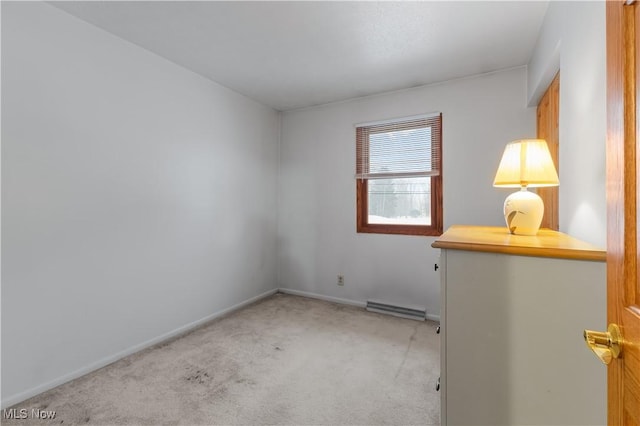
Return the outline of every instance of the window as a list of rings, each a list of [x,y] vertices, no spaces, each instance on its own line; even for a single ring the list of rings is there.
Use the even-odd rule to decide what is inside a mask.
[[[356,127],[356,162],[357,216],[357,232],[420,235],[440,235],[442,231],[442,189],[441,114],[413,117],[395,121],[360,125]]]

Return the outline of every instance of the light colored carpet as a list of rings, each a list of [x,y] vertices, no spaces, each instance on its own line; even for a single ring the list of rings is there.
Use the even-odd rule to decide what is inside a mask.
[[[16,405],[17,410],[37,408],[57,411],[54,420],[3,420],[2,425],[89,424],[140,425],[286,424],[293,425],[412,425],[439,424],[439,394],[434,390],[439,371],[439,340],[434,322],[421,322],[368,312],[363,309],[283,294],[278,294],[203,326],[184,336],[127,357],[106,367]]]

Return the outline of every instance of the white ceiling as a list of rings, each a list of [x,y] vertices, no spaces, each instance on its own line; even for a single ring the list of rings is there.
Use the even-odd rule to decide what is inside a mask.
[[[236,91],[279,110],[287,110],[427,84],[526,64],[530,58],[547,6],[548,2],[494,2],[486,1],[464,2],[239,2],[167,1],[153,2],[125,1],[119,2],[72,1],[51,3],[57,7]]]

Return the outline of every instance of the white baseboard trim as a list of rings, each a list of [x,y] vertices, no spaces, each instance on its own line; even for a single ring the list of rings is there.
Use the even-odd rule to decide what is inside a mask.
[[[67,382],[85,375],[119,360],[127,356],[192,330],[205,323],[237,310],[257,301],[270,296],[278,292],[278,289],[273,289],[232,306],[180,327],[169,332],[136,345],[112,355],[108,356],[77,370],[45,383],[6,398],[2,399],[1,404],[2,409],[9,407]]]
[[[329,296],[303,291],[286,288],[279,288],[278,292],[282,293],[317,299],[332,302],[365,308],[366,308],[366,302],[357,301],[349,299],[340,298]],[[440,322],[440,316],[427,313],[426,315],[426,319],[431,321]]]
[[[425,319],[436,322],[440,322],[440,316],[438,315],[431,314],[427,313],[425,317],[427,318]]]
[[[291,289],[285,288],[279,288],[277,292],[288,294],[310,298],[322,300],[332,302],[366,308],[366,302],[361,302],[348,299],[340,298],[318,294],[314,293]]]

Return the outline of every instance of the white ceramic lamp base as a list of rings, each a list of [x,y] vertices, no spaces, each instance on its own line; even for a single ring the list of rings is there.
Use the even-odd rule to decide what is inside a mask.
[[[525,187],[521,190],[513,193],[506,198],[504,205],[504,214],[507,227],[512,234],[521,235],[536,235],[540,227],[544,211],[544,205],[542,200],[537,194],[527,191]]]

